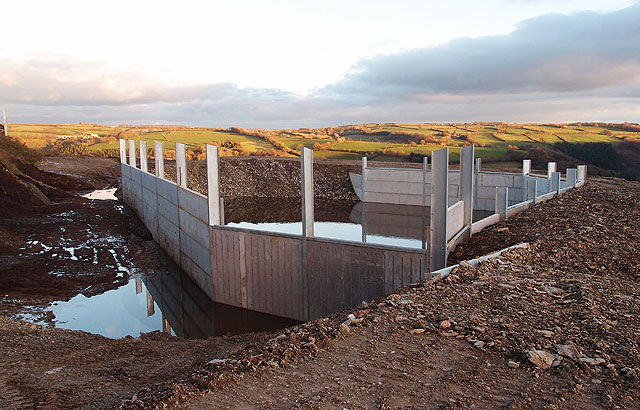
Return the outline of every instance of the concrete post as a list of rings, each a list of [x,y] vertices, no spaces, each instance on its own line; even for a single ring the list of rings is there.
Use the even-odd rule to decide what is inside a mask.
[[[427,202],[427,189],[428,177],[429,157],[425,156],[423,159],[422,185],[422,192],[423,196],[422,205],[423,207],[427,207],[429,205]]]
[[[220,198],[220,187],[219,164],[219,148],[216,146],[206,145],[207,175],[208,208],[209,210],[209,225],[221,225]]]
[[[495,209],[495,213],[500,215],[500,220],[507,220],[508,196],[508,187],[496,187]]]
[[[429,247],[430,249],[431,271],[439,270],[446,267],[447,249],[447,239],[446,234],[448,203],[448,170],[449,148],[444,148],[439,150],[433,151],[432,156],[431,189],[431,231]]]
[[[3,116],[4,132],[4,136],[7,137],[8,135],[8,128],[7,119],[6,110],[3,109]]]
[[[550,179],[552,178],[553,173],[557,171],[557,163],[555,162],[548,162],[547,178]]]
[[[136,294],[141,294],[142,292],[142,279],[140,276],[136,276],[135,278]]]
[[[587,165],[578,165],[577,168],[577,178],[578,186],[580,186],[586,183],[587,175]]]
[[[136,152],[135,141],[133,140],[129,140],[129,165],[135,168],[136,166]]]
[[[164,178],[164,144],[158,141],[154,141],[154,153],[155,175],[159,178]]]
[[[481,182],[481,178],[480,174],[481,170],[481,158],[476,158],[475,161],[474,191],[473,193],[474,197],[473,200],[474,207],[475,209],[477,203],[478,197],[477,199],[479,187]]]
[[[301,174],[302,186],[302,215],[303,237],[314,237],[314,202],[313,179],[313,151],[307,148],[303,148],[301,154],[302,176]],[[366,167],[366,159],[362,164]]]
[[[557,195],[561,194],[560,193],[560,172],[554,172],[552,173],[551,184],[551,192],[553,192]]]
[[[468,228],[464,235],[464,240],[471,238],[471,226],[473,222],[473,197],[474,155],[474,145],[469,145],[462,148],[460,152],[460,198],[464,203],[464,223]]]
[[[522,195],[523,201],[527,200],[527,185],[528,175],[530,174],[531,168],[531,160],[523,160],[522,167]]]
[[[120,160],[122,164],[126,164],[127,160],[127,153],[126,144],[126,140],[123,139],[119,139],[120,156]]]
[[[184,188],[187,188],[187,171],[186,152],[186,148],[184,144],[180,143],[176,143],[176,174],[177,172],[176,179],[177,185]]]
[[[567,169],[567,185],[568,187],[575,188],[576,184],[577,170],[576,168],[571,168]]]
[[[148,164],[147,159],[148,161],[147,150],[147,142],[141,140],[140,143],[140,169],[145,172],[149,171],[148,170]]]
[[[366,190],[367,170],[367,157],[362,157],[362,171],[361,169],[362,177],[362,188],[361,186],[362,192],[362,202],[365,202],[366,198]]]
[[[224,205],[224,198],[222,197],[220,197],[219,205],[220,213],[220,225],[225,225]]]

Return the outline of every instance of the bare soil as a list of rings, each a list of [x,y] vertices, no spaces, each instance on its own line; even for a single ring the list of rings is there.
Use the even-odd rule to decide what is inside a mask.
[[[354,309],[270,334],[215,337],[200,341],[185,340],[157,333],[138,338],[110,339],[86,333],[33,325],[0,315],[0,408],[188,408],[280,408],[285,407],[336,408],[640,408],[638,382],[640,371],[640,258],[639,254],[640,184],[605,178],[529,210],[472,238],[450,261],[478,256],[526,240],[531,247],[510,252],[476,268],[463,264],[445,280],[420,283]],[[64,239],[75,245],[86,243],[89,231],[114,236],[118,256],[152,270],[158,260],[141,245],[146,232],[136,231],[139,221],[125,209],[75,197],[61,198],[21,208],[21,214],[0,217],[1,258],[0,279],[1,309],[6,315],[26,303],[45,303],[53,298],[113,285],[112,272],[102,271],[88,260],[50,260],[42,256],[52,251],[25,246],[34,239],[51,247]],[[84,166],[92,172],[91,159],[78,159],[71,173],[60,167],[57,172],[77,175]],[[44,277],[52,268],[66,272],[54,279]],[[19,185],[2,185],[6,192],[17,192]],[[97,272],[91,279],[78,278],[89,272]],[[104,265],[113,263],[104,252]],[[118,165],[112,162],[112,172],[117,175]],[[46,185],[63,191],[53,181]],[[48,279],[47,286],[33,286]]]

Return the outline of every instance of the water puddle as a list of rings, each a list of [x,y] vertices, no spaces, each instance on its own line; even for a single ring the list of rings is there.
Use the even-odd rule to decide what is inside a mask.
[[[183,272],[164,255],[160,256],[165,267],[158,273],[147,275],[137,273],[135,268],[128,268],[119,263],[114,251],[119,276],[128,275],[129,281],[122,286],[91,297],[80,294],[67,301],[55,302],[43,310],[35,307],[27,307],[25,312],[15,317],[35,323],[46,324],[65,329],[80,330],[105,336],[111,338],[121,338],[127,336],[137,337],[142,333],[161,331],[185,338],[205,338],[216,335],[235,334],[260,331],[270,331],[299,323],[292,320],[215,303]],[[55,271],[50,274],[57,276],[65,276],[64,272]]]

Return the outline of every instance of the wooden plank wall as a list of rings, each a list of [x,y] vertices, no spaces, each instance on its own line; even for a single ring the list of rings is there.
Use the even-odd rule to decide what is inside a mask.
[[[426,253],[418,250],[389,249],[379,245],[355,244],[339,241],[256,232],[235,228],[217,226],[211,227],[212,261],[214,301],[293,319],[304,321],[324,316],[388,294],[397,288],[423,279],[428,270]]]

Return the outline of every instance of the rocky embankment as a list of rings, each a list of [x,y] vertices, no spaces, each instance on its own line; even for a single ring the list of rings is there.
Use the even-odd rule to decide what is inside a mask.
[[[243,197],[262,198],[300,198],[301,184],[301,174],[299,159],[259,157],[235,158],[223,157],[220,162],[221,195],[226,198],[239,198]],[[348,172],[360,172],[360,165],[356,162],[351,163],[315,160],[314,165],[314,190],[315,198],[322,199],[357,200],[349,178]],[[188,161],[188,187],[206,195],[207,178],[205,161]],[[175,162],[167,161],[165,165],[165,178],[175,181]]]

